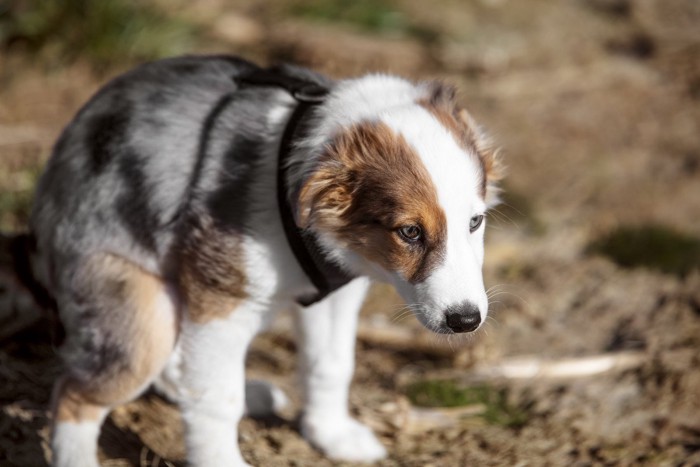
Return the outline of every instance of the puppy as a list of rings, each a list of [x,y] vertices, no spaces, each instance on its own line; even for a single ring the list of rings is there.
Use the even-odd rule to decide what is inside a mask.
[[[486,318],[488,305],[481,274],[486,209],[496,202],[499,167],[496,156],[468,114],[456,106],[453,88],[439,83],[414,83],[393,76],[371,75],[336,82],[308,70],[289,66],[264,69],[234,56],[176,57],[141,66],[109,82],[83,107],[59,139],[38,186],[31,222],[34,245],[30,260],[34,276],[55,302],[67,335],[62,351],[67,370],[54,389],[53,465],[62,467],[97,466],[97,440],[101,423],[112,408],[132,400],[156,380],[173,389],[184,418],[189,463],[199,466],[246,466],[236,443],[238,422],[245,410],[244,356],[249,343],[275,310],[293,308],[299,326],[304,389],[303,436],[333,459],[370,462],[384,457],[387,452],[371,431],[348,414],[348,390],[353,372],[357,315],[371,279],[391,283],[427,328],[443,334],[474,332]]]

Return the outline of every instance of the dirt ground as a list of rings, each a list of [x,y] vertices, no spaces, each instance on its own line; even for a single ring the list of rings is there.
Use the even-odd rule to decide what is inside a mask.
[[[259,61],[292,60],[340,77],[368,71],[389,71],[415,78],[442,78],[458,85],[462,101],[502,146],[509,170],[504,205],[491,215],[487,232],[485,279],[492,292],[491,318],[475,336],[445,341],[422,330],[414,318],[400,316],[400,300],[383,285],[374,289],[363,312],[351,406],[356,415],[375,429],[390,453],[380,466],[543,465],[700,465],[700,270],[678,275],[643,268],[625,269],[606,258],[590,254],[587,245],[619,226],[653,224],[700,237],[700,4],[694,0],[527,0],[448,0],[432,3],[410,0],[392,2],[407,19],[432,35],[370,33],[351,26],[284,14],[276,3],[204,1],[177,11],[206,25],[208,33],[192,52],[237,52]],[[0,53],[0,224],[3,229],[21,229],[34,180],[61,128],[107,77],[99,76],[84,61],[54,68],[12,49]],[[0,343],[0,466],[46,465],[48,431],[47,409],[52,383],[61,368],[47,323],[42,322]],[[274,381],[288,392],[294,405],[275,419],[242,420],[240,441],[245,459],[257,466],[334,465],[302,440],[295,421],[299,395],[295,387],[294,341],[285,316],[255,342],[248,357],[250,376]],[[176,407],[151,391],[138,400],[115,410],[104,426],[99,449],[105,466],[185,465],[181,421]],[[10,199],[14,209],[1,209]]]

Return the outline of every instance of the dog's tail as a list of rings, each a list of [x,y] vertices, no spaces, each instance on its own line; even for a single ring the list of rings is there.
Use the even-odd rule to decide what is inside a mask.
[[[53,316],[56,308],[54,300],[44,286],[37,281],[32,271],[31,260],[36,248],[35,238],[30,234],[26,233],[11,235],[0,233],[0,342],[33,325],[49,315]]]

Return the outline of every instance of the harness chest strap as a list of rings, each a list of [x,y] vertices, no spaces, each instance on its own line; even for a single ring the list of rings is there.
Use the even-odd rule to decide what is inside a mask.
[[[334,291],[346,284],[354,278],[325,256],[314,233],[306,229],[300,229],[295,223],[288,197],[287,172],[288,164],[295,141],[305,136],[309,130],[308,112],[325,100],[329,90],[319,84],[291,76],[276,68],[256,70],[233,78],[241,86],[268,86],[284,89],[297,101],[297,105],[286,125],[281,141],[278,160],[277,183],[277,192],[278,206],[286,238],[300,266],[319,292],[315,294],[296,298],[297,302],[305,307],[321,300]]]

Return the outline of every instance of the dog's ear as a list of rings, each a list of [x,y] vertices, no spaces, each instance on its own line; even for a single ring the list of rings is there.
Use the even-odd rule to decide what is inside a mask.
[[[326,227],[332,227],[334,223],[339,223],[342,215],[351,204],[350,192],[344,176],[344,167],[336,161],[323,156],[318,167],[313,172],[303,183],[298,193],[296,207],[293,212],[297,226],[303,229],[309,227],[312,223],[320,222]]]
[[[466,110],[459,107],[457,103],[456,88],[449,84],[437,80],[425,83],[426,94],[421,103],[437,116],[446,127],[455,129],[463,140],[464,144],[475,149],[484,169],[484,183],[483,188],[485,201],[488,207],[493,207],[499,203],[499,191],[498,182],[504,177],[504,169],[498,150],[483,130]]]
[[[485,200],[488,210],[501,203],[500,194],[502,190],[499,183],[505,177],[505,167],[502,161],[500,149],[491,145],[481,152],[484,165],[485,175],[486,177]]]
[[[484,184],[485,192],[484,198],[488,208],[493,207],[500,203],[499,195],[501,191],[498,182],[504,178],[505,174],[505,167],[502,161],[499,149],[465,109],[458,109],[457,114],[469,133],[470,140],[474,143],[483,165],[485,180]]]
[[[437,80],[426,82],[427,94],[426,105],[446,110],[446,111],[451,112],[456,106],[457,89],[454,85]]]

